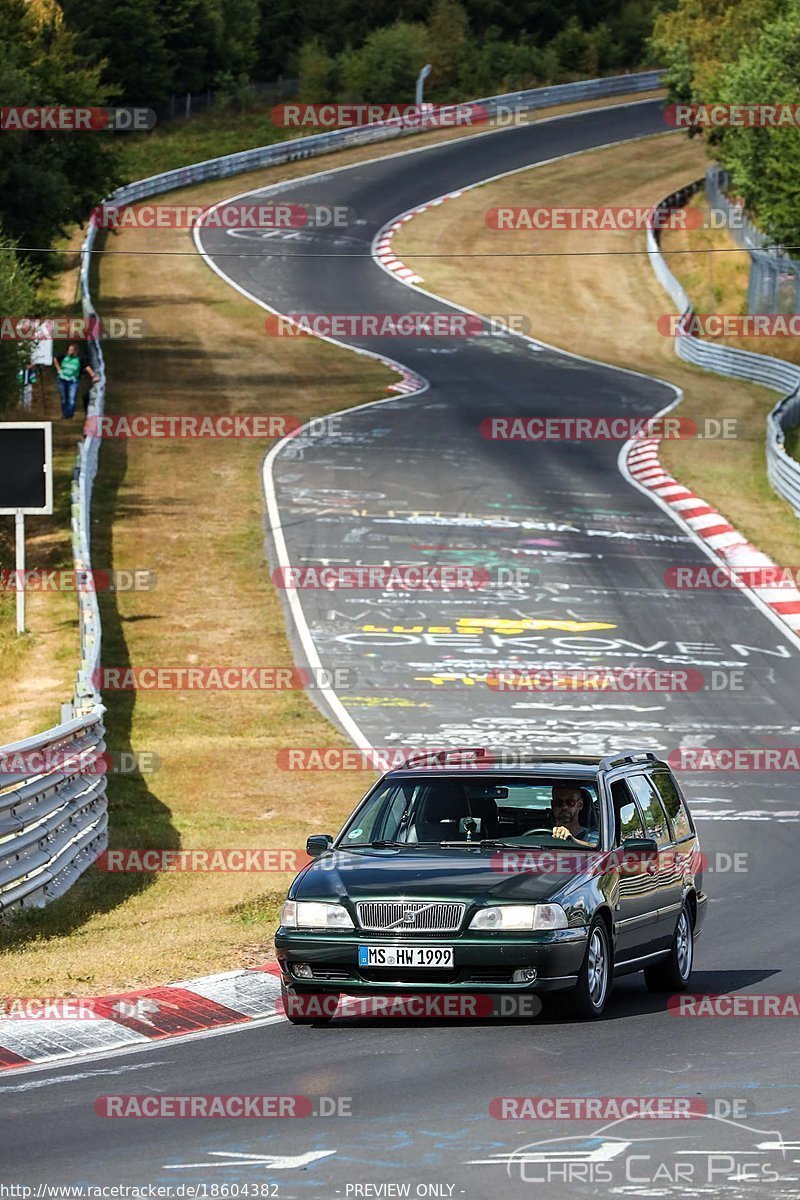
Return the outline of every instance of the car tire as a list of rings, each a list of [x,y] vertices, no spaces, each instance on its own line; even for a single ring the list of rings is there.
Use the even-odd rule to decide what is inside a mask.
[[[653,992],[669,992],[684,991],[688,987],[693,964],[694,938],[694,929],[692,915],[688,905],[684,902],[678,920],[668,957],[644,969],[645,981],[648,989]]]
[[[332,1020],[340,997],[335,993],[312,993],[298,992],[281,983],[281,1010],[291,1024],[309,1026],[327,1024]]]
[[[574,1016],[587,1019],[596,1019],[602,1015],[611,989],[613,973],[611,944],[606,925],[601,918],[596,918],[589,929],[586,952],[579,972],[577,984],[572,994],[572,1007]]]

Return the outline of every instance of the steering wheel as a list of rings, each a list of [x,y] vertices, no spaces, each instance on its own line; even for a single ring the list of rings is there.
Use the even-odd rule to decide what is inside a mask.
[[[552,834],[553,830],[550,828],[540,827],[526,830],[522,836],[526,836],[530,834],[544,833],[548,834]]]

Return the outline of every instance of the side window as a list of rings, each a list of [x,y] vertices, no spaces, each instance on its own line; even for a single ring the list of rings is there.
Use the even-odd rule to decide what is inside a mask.
[[[647,835],[655,839],[659,847],[667,845],[671,840],[671,833],[665,812],[658,795],[646,777],[642,775],[627,776],[627,782],[639,801],[643,814]]]
[[[627,838],[644,837],[644,830],[640,813],[634,800],[624,781],[620,780],[610,786],[615,816],[615,845],[621,845]]]
[[[654,773],[651,779],[660,796],[672,826],[675,840],[679,841],[692,835],[694,831],[689,814],[684,801],[672,776],[663,771]]]

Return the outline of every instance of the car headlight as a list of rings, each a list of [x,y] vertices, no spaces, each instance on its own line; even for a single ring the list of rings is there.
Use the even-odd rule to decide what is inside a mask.
[[[283,927],[299,929],[354,929],[354,924],[347,910],[340,904],[333,902],[319,902],[286,900],[283,905],[280,922]]]
[[[524,931],[566,929],[568,925],[566,914],[563,908],[556,904],[539,904],[537,905],[494,905],[483,908],[472,919],[469,928],[473,930],[485,930]]]

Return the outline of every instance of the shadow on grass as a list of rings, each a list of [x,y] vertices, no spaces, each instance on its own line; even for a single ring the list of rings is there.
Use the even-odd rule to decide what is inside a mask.
[[[98,913],[108,912],[151,886],[155,877],[148,874],[107,873],[91,866],[64,896],[42,909],[32,909],[16,914],[9,925],[0,926],[0,950],[22,947],[30,939],[43,940],[69,935]],[[110,845],[119,847],[179,849],[179,836],[172,824],[170,811],[149,787],[148,777],[137,770],[127,774],[109,774],[107,781]],[[93,500],[92,561],[110,572],[114,569],[112,528],[118,505],[118,494],[127,469],[127,443],[123,440],[103,444]],[[120,690],[104,695],[106,744],[115,761],[120,753],[132,752],[131,734],[136,692]],[[115,592],[99,592],[102,632],[102,660],[123,667],[131,666],[125,635],[125,623],[118,610]],[[115,354],[114,372],[125,368],[125,362]]]

